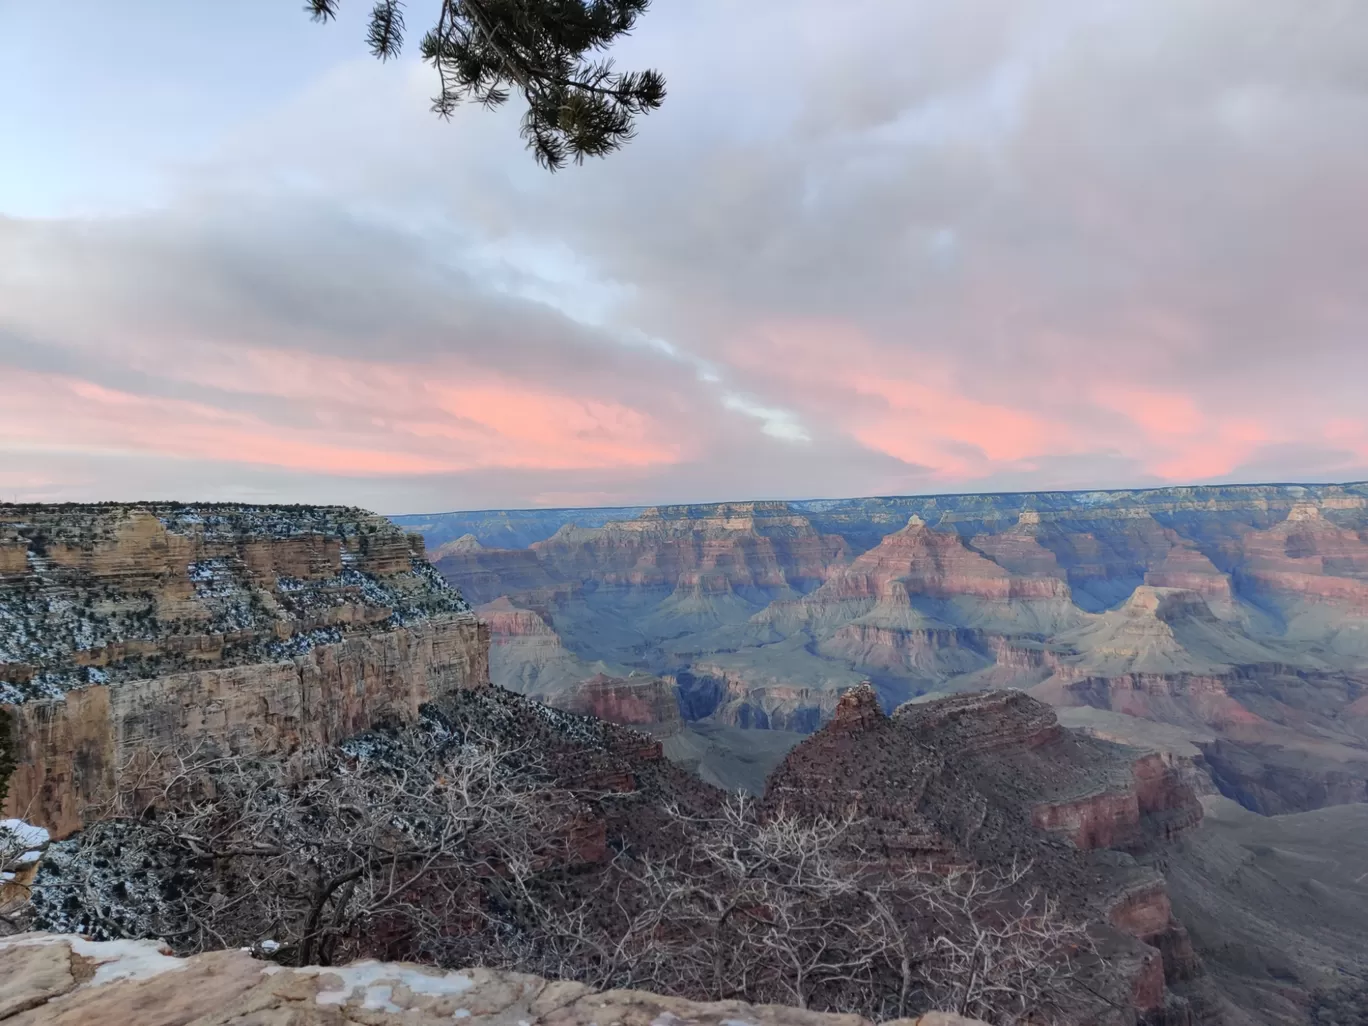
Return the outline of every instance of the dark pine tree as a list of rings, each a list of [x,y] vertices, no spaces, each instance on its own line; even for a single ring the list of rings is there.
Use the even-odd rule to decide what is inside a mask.
[[[628,34],[651,0],[443,0],[437,22],[421,39],[422,58],[436,69],[440,86],[432,110],[448,119],[459,102],[469,98],[491,109],[505,103],[516,88],[527,103],[521,131],[538,162],[554,172],[572,160],[612,153],[633,137],[635,117],[660,107],[665,95],[665,81],[657,71],[615,72],[612,61],[599,56],[619,37]],[[373,9],[366,39],[373,54],[384,61],[400,54],[405,30],[403,0],[377,0]],[[306,8],[318,22],[334,19],[340,0],[308,0]]]

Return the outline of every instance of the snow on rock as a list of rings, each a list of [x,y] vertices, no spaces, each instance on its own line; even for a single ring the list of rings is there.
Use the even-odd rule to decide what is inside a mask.
[[[13,882],[20,867],[30,866],[40,860],[50,838],[48,830],[17,819],[2,819],[0,823],[0,882]]]
[[[404,985],[412,994],[436,998],[459,995],[471,990],[475,983],[469,976],[456,972],[426,971],[417,967],[382,963],[374,960],[364,960],[345,967],[325,968],[308,967],[297,971],[304,974],[320,974],[327,989],[320,989],[316,1000],[319,1005],[342,1005],[355,998],[360,998],[364,1009],[396,1012],[402,1010],[392,1002],[394,987]],[[342,983],[333,987],[327,977],[338,977]]]
[[[50,840],[49,832],[44,828],[30,824],[20,819],[2,819],[0,823],[0,851],[23,849],[23,854],[14,861],[23,862],[37,861],[42,849]]]
[[[208,952],[182,960],[167,957],[153,941],[96,942],[55,934],[28,934],[0,940],[0,1019],[19,1012],[15,1022],[113,1024],[146,1022],[156,1012],[158,1022],[211,1021],[222,1026],[251,1026],[265,1022],[292,1022],[300,1026],[360,1022],[376,1026],[532,1026],[597,1026],[602,1023],[709,1026],[875,1026],[854,1015],[829,1015],[773,1005],[754,1006],[734,1001],[703,1003],[638,991],[596,992],[586,985],[482,968],[443,971],[410,965],[369,961],[342,967],[289,968],[259,961],[240,950]],[[897,1026],[984,1026],[958,1017],[933,1013],[918,1020],[900,1019]],[[73,953],[97,962],[95,977],[82,982],[67,966]],[[35,957],[39,951],[52,951],[57,958]]]
[[[67,944],[74,953],[96,963],[96,972],[86,985],[97,986],[122,980],[139,980],[148,979],[165,973],[183,971],[187,961],[168,955],[169,948],[160,940],[135,940],[91,941],[75,935],[22,934],[15,937],[0,940],[0,950],[11,946]]]
[[[342,634],[394,629],[445,616],[469,614],[471,606],[425,561],[421,545],[392,522],[361,510],[335,507],[152,504],[14,506],[0,514],[0,553],[23,551],[24,567],[5,571],[10,585],[0,591],[0,701],[11,704],[57,699],[72,690],[102,683],[112,686],[200,666],[207,657],[225,666],[296,657],[318,644],[338,642]],[[336,628],[282,649],[278,642],[316,626]],[[48,548],[69,553],[61,561],[48,557]]]

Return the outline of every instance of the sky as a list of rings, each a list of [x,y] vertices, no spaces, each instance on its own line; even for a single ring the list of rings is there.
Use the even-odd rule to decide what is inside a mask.
[[[345,0],[337,23],[314,25],[295,0],[0,3],[0,501],[178,499],[348,503],[391,514],[459,509],[1368,478],[1368,3],[1337,0],[659,0],[612,53],[621,68],[658,67],[669,95],[623,152],[551,175],[536,166],[518,136],[518,110],[461,109],[449,123],[429,113],[435,74],[413,55],[382,65],[364,49],[365,2]],[[411,0],[407,15],[415,41],[436,3]]]

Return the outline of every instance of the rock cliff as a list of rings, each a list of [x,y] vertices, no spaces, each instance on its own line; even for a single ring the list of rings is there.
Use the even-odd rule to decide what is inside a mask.
[[[871,824],[869,842],[896,863],[942,867],[1030,863],[1033,881],[1055,893],[1072,913],[1099,923],[1112,974],[1088,986],[1132,1005],[1147,1022],[1168,1024],[1193,1022],[1193,1009],[1183,990],[1204,1001],[1200,971],[1183,927],[1174,919],[1162,875],[1136,861],[1139,856],[1198,826],[1203,812],[1197,798],[1179,774],[1150,753],[1078,735],[1061,727],[1051,708],[1018,691],[980,692],[901,706],[891,717],[883,712],[876,691],[866,684],[843,695],[829,724],[797,746],[769,779],[765,802],[830,815],[855,814]]]
[[[488,680],[487,633],[464,600],[425,561],[422,539],[362,510],[315,507],[145,505],[0,507],[0,689],[18,765],[11,779],[5,808],[62,836],[80,826],[82,809],[109,796],[120,774],[138,769],[148,754],[210,738],[230,750],[292,754],[339,740],[387,719],[412,721],[420,704],[451,689],[480,686]]]
[[[684,726],[674,686],[660,678],[646,675],[615,677],[599,674],[553,696],[551,703],[559,708],[619,724],[649,729],[655,736],[666,736],[679,732]]]

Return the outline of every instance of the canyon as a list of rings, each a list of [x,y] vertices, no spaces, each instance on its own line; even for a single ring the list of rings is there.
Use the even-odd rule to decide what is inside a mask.
[[[594,677],[655,677],[674,690],[685,726],[778,731],[796,738],[829,721],[841,693],[864,680],[872,681],[886,710],[921,696],[1006,687],[1022,689],[1058,708],[1110,712],[1110,734],[1144,737],[1158,724],[1185,735],[1204,775],[1223,793],[1259,813],[1283,813],[1364,800],[1368,783],[1368,484],[1187,487],[1131,491],[932,496],[591,510],[499,511],[394,518],[426,538],[437,569],[476,603],[492,632],[491,676],[498,684],[550,701]]]
[[[117,790],[157,785],[156,753],[199,746],[276,762],[289,780],[470,729],[500,737],[509,750],[531,750],[583,811],[569,840],[575,874],[598,887],[625,851],[673,852],[666,809],[712,815],[728,789],[749,791],[765,815],[853,818],[888,869],[950,873],[1011,865],[1088,930],[1102,960],[1060,1024],[1287,1026],[1362,1000],[1368,978],[1368,847],[1362,843],[1368,707],[1363,641],[1367,486],[1351,485],[1022,496],[970,496],[591,511],[571,525],[564,512],[387,519],[344,507],[213,505],[0,506],[0,760],[13,759],[4,813],[50,831],[44,858],[23,868],[44,928],[161,937],[148,912],[185,883],[184,868],[123,864],[128,825],[99,838],[100,809]],[[75,853],[95,851],[102,885],[92,891],[71,874]],[[379,939],[352,938],[352,957],[387,957]]]

